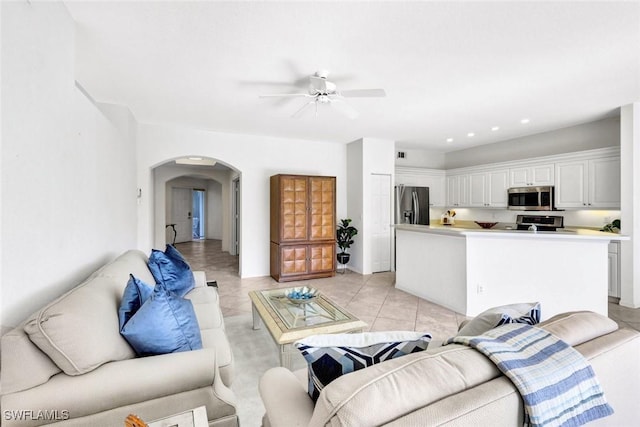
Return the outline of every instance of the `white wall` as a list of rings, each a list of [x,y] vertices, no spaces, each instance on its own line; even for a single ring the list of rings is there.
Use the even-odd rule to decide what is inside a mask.
[[[621,295],[620,304],[627,307],[640,308],[640,263],[639,259],[640,251],[640,206],[640,145],[640,102],[621,107],[621,194],[622,198],[621,203],[622,212],[621,225],[622,234],[630,236],[631,240],[621,242]]]
[[[38,308],[77,284],[100,266],[136,244],[136,205],[135,148],[130,134],[123,134],[74,84],[74,24],[62,3],[34,2],[2,2],[1,42],[2,54],[2,165],[1,169],[2,197],[2,245],[1,274],[2,304],[1,322],[4,327],[14,326]]]
[[[220,182],[210,180],[207,182],[206,193],[206,214],[207,220],[205,225],[206,229],[205,231],[207,239],[212,239],[221,240],[223,235],[223,230],[222,230],[225,208],[228,203],[222,199],[222,186]]]
[[[395,154],[395,166],[406,167],[415,167],[435,169],[444,169],[446,166],[446,154],[443,152],[439,152],[430,150],[410,149],[405,149],[396,147]],[[396,153],[400,151],[405,153],[405,158],[398,158]]]
[[[394,141],[371,138],[364,138],[353,142],[348,145],[348,197],[347,216],[353,220],[352,225],[359,230],[349,251],[352,255],[348,267],[362,274],[371,274],[372,270],[371,233],[371,174],[386,174],[391,175],[391,182],[394,182],[395,169],[394,160]]]
[[[588,123],[524,137],[446,153],[445,158],[445,169],[451,169],[507,161],[519,160],[524,159],[613,146],[620,146],[620,120],[618,116]]]
[[[152,169],[170,159],[183,157],[198,156],[216,159],[239,171],[241,183],[241,202],[240,273],[242,277],[262,276],[269,275],[269,176],[280,173],[337,176],[337,213],[339,218],[345,214],[346,188],[346,149],[344,144],[225,133],[151,124],[139,124],[137,134],[138,184],[144,193],[139,209],[139,225],[138,243],[140,247],[149,249],[154,246],[154,203],[150,195],[154,195],[152,175]]]

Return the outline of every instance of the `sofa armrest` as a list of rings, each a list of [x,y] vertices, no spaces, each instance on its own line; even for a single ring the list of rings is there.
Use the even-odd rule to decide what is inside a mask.
[[[195,280],[195,287],[205,287],[206,285],[206,275],[204,271],[193,271],[193,275]]]
[[[222,384],[216,362],[216,351],[212,348],[111,362],[83,375],[71,376],[61,373],[53,376],[45,383],[27,390],[2,396],[2,410],[28,409],[66,410],[72,418],[76,418],[135,404],[175,394],[208,387],[213,387],[219,406],[226,409],[222,410],[223,415],[231,415],[235,413],[235,398],[231,390]]]
[[[314,408],[313,402],[294,373],[282,367],[278,367],[267,370],[261,378],[259,384],[259,390],[266,412],[270,427],[278,427],[307,426],[311,419]]]

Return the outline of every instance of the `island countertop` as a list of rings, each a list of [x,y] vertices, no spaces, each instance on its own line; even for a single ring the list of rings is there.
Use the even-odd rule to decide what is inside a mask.
[[[438,224],[431,225],[397,224],[393,226],[396,230],[464,237],[468,236],[479,237],[485,236],[495,238],[520,238],[543,239],[577,239],[614,241],[625,240],[629,240],[628,236],[615,233],[605,232],[587,228],[569,227],[562,228],[555,231],[535,231],[511,229],[501,228],[483,229],[471,222],[471,225],[467,222],[450,226]]]
[[[628,240],[628,236],[591,229],[568,228],[553,232],[506,229],[483,229],[472,222],[462,222],[453,226],[436,224],[429,226],[404,224],[396,225],[396,288],[426,299],[468,316],[475,316],[486,309],[500,305],[537,301],[541,303],[543,320],[565,311],[588,310],[607,315],[608,289],[608,246],[611,241]]]

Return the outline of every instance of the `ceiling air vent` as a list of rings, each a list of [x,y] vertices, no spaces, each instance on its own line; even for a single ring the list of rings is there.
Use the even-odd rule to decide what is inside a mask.
[[[404,159],[406,155],[406,153],[401,151],[397,152],[397,158],[402,159]]]

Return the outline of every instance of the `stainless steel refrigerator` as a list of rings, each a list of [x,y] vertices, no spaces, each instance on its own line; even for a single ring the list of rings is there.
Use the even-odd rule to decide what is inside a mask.
[[[429,188],[425,187],[407,186],[398,184],[395,188],[395,224],[414,224],[429,225]]]

